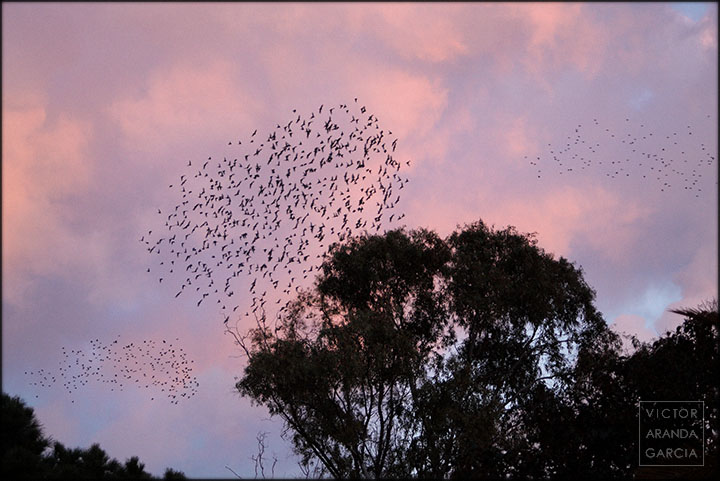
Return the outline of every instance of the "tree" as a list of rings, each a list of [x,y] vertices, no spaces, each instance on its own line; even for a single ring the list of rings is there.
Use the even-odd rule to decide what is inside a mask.
[[[67,448],[61,443],[45,437],[42,432],[42,427],[35,417],[33,409],[25,404],[19,397],[11,397],[3,392],[1,404],[3,433],[2,438],[2,479],[33,479],[42,478],[65,479],[156,479],[144,470],[144,464],[140,462],[138,457],[131,457],[123,464],[109,456],[97,443],[86,449],[77,448],[71,449]],[[167,468],[163,479],[185,479],[183,473]]]
[[[574,440],[576,448],[565,456],[564,476],[569,477],[590,472],[587,467],[593,467],[591,474],[598,479],[638,477],[671,478],[709,478],[711,473],[717,470],[720,396],[717,381],[720,365],[718,354],[720,343],[718,310],[716,300],[691,309],[682,309],[671,311],[686,317],[681,325],[652,342],[642,343],[635,339],[632,353],[624,354],[617,339],[610,343],[599,343],[592,349],[586,350],[576,364],[574,383],[569,387],[565,404],[576,420],[567,424],[566,436]],[[673,468],[661,467],[637,468],[638,444],[638,402],[644,400],[705,400],[705,467],[700,469],[683,467]],[[564,437],[554,438],[562,444]]]
[[[332,477],[551,476],[554,468],[552,460],[542,460],[536,438],[546,423],[565,407],[562,403],[579,354],[594,347],[599,339],[613,337],[593,305],[594,291],[584,282],[581,270],[563,258],[556,259],[538,247],[534,237],[511,228],[495,230],[478,221],[442,240],[434,232],[394,230],[382,235],[364,235],[332,247],[313,290],[302,293],[273,327],[264,317],[245,336],[235,335],[249,360],[242,378],[235,384],[239,391],[284,420],[294,448],[306,466],[315,461]]]
[[[35,417],[33,409],[25,405],[19,397],[11,397],[4,393],[0,401],[0,410],[2,418],[2,474],[5,479],[17,477],[23,473],[30,478],[39,477],[42,473],[42,455],[44,451],[50,444],[50,440],[43,436],[42,427]]]
[[[444,367],[446,379],[453,384],[454,396],[434,405],[446,412],[451,405],[453,413],[429,437],[421,452],[433,452],[433,443],[436,437],[444,438],[445,451],[436,456],[438,461],[427,462],[421,474],[430,476],[489,477],[545,477],[554,475],[556,470],[552,459],[544,456],[538,432],[539,427],[553,421],[560,413],[555,406],[572,377],[572,367],[579,353],[592,347],[600,338],[610,335],[606,325],[593,305],[595,292],[584,281],[581,270],[562,257],[556,259],[538,247],[533,236],[519,234],[513,227],[495,232],[479,221],[450,236],[448,241],[453,251],[448,287],[448,298],[457,323],[467,333],[454,356],[449,357]],[[426,413],[419,412],[420,418],[427,419]]]
[[[448,249],[436,235],[421,231],[408,236],[397,230],[383,237],[375,236],[353,240],[342,246],[335,246],[332,261],[323,265],[323,275],[316,291],[302,294],[273,332],[262,320],[247,344],[240,339],[250,359],[244,378],[236,384],[240,391],[267,406],[272,414],[282,416],[293,433],[293,443],[305,466],[317,460],[332,477],[384,475],[403,461],[401,454],[412,427],[407,410],[411,390],[422,376],[423,360],[437,339],[439,330],[433,310],[442,308],[442,302],[434,288],[434,280],[449,258]]]

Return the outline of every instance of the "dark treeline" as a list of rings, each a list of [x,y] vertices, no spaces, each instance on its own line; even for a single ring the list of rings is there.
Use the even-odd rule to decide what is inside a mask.
[[[480,221],[441,239],[435,232],[395,230],[382,235],[363,235],[332,247],[312,290],[302,293],[282,316],[273,321],[259,316],[255,329],[234,333],[249,362],[236,387],[240,392],[282,419],[305,474],[337,477],[518,479],[672,477],[707,477],[716,470],[718,449],[718,301],[679,311],[685,322],[651,343],[626,342],[608,326],[594,306],[595,292],[585,283],[581,269],[540,249],[533,235],[520,234],[514,229],[494,230]],[[647,400],[705,401],[705,468],[638,468],[638,402]]]
[[[61,443],[45,436],[32,408],[28,406],[18,397],[12,397],[3,392],[1,409],[2,423],[2,478],[10,480],[17,479],[159,479],[152,476],[144,470],[144,465],[134,456],[122,463],[110,457],[97,443],[86,449],[76,448],[68,448]],[[162,479],[185,479],[184,473],[167,468]]]
[[[236,385],[238,391],[285,421],[287,435],[307,477],[362,478],[586,479],[717,478],[718,434],[720,317],[716,300],[673,311],[684,319],[677,328],[648,343],[614,333],[594,306],[595,294],[577,265],[541,250],[533,236],[512,229],[494,230],[480,221],[459,229],[443,240],[434,231],[397,229],[381,235],[365,234],[332,246],[312,289],[301,293],[274,322],[262,315],[248,332],[231,331],[249,359],[243,375]],[[2,394],[2,473],[4,478],[151,478],[136,456],[120,464],[95,444],[88,449],[70,449],[44,436],[31,408],[18,399]],[[704,401],[704,467],[639,467],[639,401]],[[184,474],[168,468],[163,479],[182,479]]]

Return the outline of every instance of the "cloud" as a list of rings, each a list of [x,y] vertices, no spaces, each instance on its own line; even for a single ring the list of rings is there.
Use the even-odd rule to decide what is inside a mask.
[[[529,115],[525,114],[514,117],[505,116],[503,120],[503,114],[499,114],[493,137],[501,139],[500,146],[502,150],[502,157],[513,159],[524,166],[526,166],[527,162],[524,157],[534,158],[539,149],[538,133],[529,119]]]
[[[467,52],[469,48],[465,43],[461,32],[456,28],[454,20],[458,12],[457,6],[421,4],[411,10],[402,4],[377,4],[370,8],[352,8],[349,20],[355,31],[370,31],[404,59],[417,59],[429,62],[441,62],[453,60]]]
[[[443,147],[436,142],[443,136],[436,133],[429,135],[431,131],[439,127],[439,123],[448,105],[448,91],[441,81],[396,68],[389,68],[369,77],[365,77],[363,82],[354,82],[358,98],[362,99],[369,112],[373,112],[380,120],[382,127],[392,131],[394,137],[398,138],[399,151],[395,157],[401,159],[405,157],[418,161],[432,157],[440,157],[444,151]],[[347,79],[361,75],[362,67],[348,70]],[[407,146],[414,145],[412,149]]]
[[[52,363],[59,345],[75,345],[104,332],[135,338],[156,337],[171,332],[182,340],[203,379],[203,392],[175,414],[134,397],[114,397],[95,389],[71,407],[63,392],[48,393],[60,406],[48,431],[66,443],[87,446],[95,438],[116,458],[137,454],[161,470],[168,465],[199,476],[228,476],[224,463],[251,477],[256,425],[264,410],[251,411],[232,393],[232,376],[242,368],[230,335],[222,336],[222,317],[215,302],[196,307],[190,296],[173,297],[180,286],[145,272],[149,259],[138,238],[163,220],[156,212],[178,202],[167,189],[188,162],[234,151],[226,143],[290,120],[293,107],[301,114],[358,98],[398,140],[396,159],[412,161],[400,204],[409,225],[433,228],[443,235],[480,218],[500,229],[510,223],[523,232],[537,232],[541,247],[583,264],[586,279],[598,290],[598,304],[617,327],[648,338],[683,321],[666,309],[692,306],[717,294],[717,242],[716,207],[710,208],[718,176],[704,173],[706,200],[658,194],[648,182],[612,183],[591,170],[563,176],[544,167],[541,180],[523,157],[541,156],[540,146],[562,143],[572,127],[595,116],[608,127],[618,127],[628,112],[663,131],[691,124],[708,151],[717,151],[717,116],[707,108],[717,102],[717,6],[710,5],[703,17],[688,23],[669,7],[640,4],[485,4],[216,4],[179,4],[3,5],[3,145],[3,312],[9,362],[2,364],[8,385],[30,393],[21,369]],[[44,322],[49,332],[32,352],[24,347],[35,334],[36,322]],[[139,437],[154,444],[135,453]],[[236,292],[246,294],[249,281],[241,279]],[[249,317],[237,319],[241,331],[250,326]],[[250,300],[238,299],[245,312]]]
[[[167,149],[174,144],[190,139],[215,138],[234,138],[238,131],[247,130],[251,124],[251,120],[261,109],[260,104],[247,92],[243,91],[230,61],[209,61],[204,65],[176,65],[168,69],[156,70],[148,79],[145,93],[138,96],[129,96],[111,103],[108,114],[117,122],[129,145],[140,149],[153,151]]]
[[[3,275],[7,280],[3,298],[10,302],[19,302],[35,276],[61,275],[70,265],[85,264],[103,254],[87,248],[86,239],[73,228],[74,216],[68,209],[76,196],[90,185],[94,169],[87,155],[88,145],[92,136],[92,126],[88,123],[62,114],[53,121],[49,120],[44,106],[34,102],[18,108],[6,107],[3,112]]]
[[[572,254],[572,248],[575,243],[581,243],[607,259],[620,262],[638,239],[641,231],[639,224],[652,210],[628,199],[621,198],[618,194],[598,186],[587,186],[579,187],[566,185],[550,191],[538,191],[530,192],[531,197],[513,200],[507,203],[493,206],[486,218],[498,225],[513,225],[523,232],[538,232],[538,239],[544,248],[559,255],[567,256]]]
[[[616,332],[620,334],[625,334],[637,337],[639,341],[648,342],[657,338],[658,334],[654,329],[647,327],[646,319],[642,316],[629,314],[624,314],[615,318],[610,327]],[[624,347],[628,348],[631,346],[627,342]]]
[[[667,304],[663,313],[656,318],[654,324],[656,330],[661,333],[673,330],[683,322],[683,317],[668,311],[675,309],[681,309],[694,308],[706,301],[718,298],[718,286],[717,282],[718,276],[718,245],[717,240],[713,243],[703,243],[692,256],[690,261],[673,277],[681,293],[673,298],[668,296],[668,300],[673,300]],[[717,233],[717,224],[715,229]]]
[[[598,72],[603,62],[604,52],[607,42],[606,33],[595,21],[584,5],[576,4],[543,3],[545,4],[525,4],[515,7],[515,13],[526,20],[530,27],[530,37],[527,46],[527,56],[525,64],[529,71],[536,73],[570,65],[580,71],[592,76]]]
[[[702,18],[700,22],[700,31],[698,35],[699,41],[702,47],[707,51],[713,51],[717,54],[718,41],[717,36],[718,36],[717,13],[717,6],[708,9],[708,10]]]
[[[717,296],[718,292],[718,286],[717,282],[718,276],[718,243],[716,237],[714,243],[710,242],[700,245],[683,271],[678,274],[675,279],[677,283],[681,286],[684,292],[692,292],[694,297],[683,301],[687,303],[684,307],[693,307],[701,302]],[[717,232],[717,222],[715,225],[715,232]]]

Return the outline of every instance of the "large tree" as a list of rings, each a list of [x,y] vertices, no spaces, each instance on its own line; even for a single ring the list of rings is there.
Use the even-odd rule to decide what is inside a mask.
[[[604,479],[650,478],[655,479],[717,479],[720,391],[717,381],[720,370],[720,319],[716,300],[696,307],[671,311],[686,317],[680,326],[650,342],[640,342],[632,337],[632,349],[623,348],[618,336],[610,332],[596,337],[594,343],[578,353],[569,381],[551,397],[541,390],[528,397],[527,402],[535,414],[528,424],[526,431],[531,436],[546,467],[553,477]],[[704,467],[638,467],[639,433],[638,402],[651,400],[674,401],[705,401]]]
[[[683,322],[675,329],[650,342],[639,342],[634,338],[634,347],[629,354],[618,348],[599,347],[586,353],[585,357],[576,364],[576,381],[571,388],[568,404],[577,415],[576,422],[569,424],[572,433],[578,441],[576,449],[569,455],[567,472],[581,472],[583,467],[594,466],[593,473],[599,478],[634,476],[638,478],[666,478],[717,479],[720,393],[717,380],[720,373],[720,318],[717,300],[702,303],[696,308],[678,309],[671,311],[684,317]],[[638,402],[652,400],[675,401],[704,401],[704,440],[704,467],[645,467],[638,469]]]
[[[332,247],[313,289],[303,293],[274,325],[261,317],[256,327],[237,339],[248,355],[248,365],[236,386],[240,392],[284,419],[295,449],[306,465],[316,462],[332,477],[549,476],[558,471],[552,460],[541,457],[542,444],[537,439],[552,416],[562,412],[568,384],[573,380],[575,363],[585,350],[596,349],[598,341],[611,344],[616,341],[593,305],[594,292],[583,279],[582,271],[564,258],[557,258],[541,249],[532,235],[519,233],[513,228],[494,230],[481,221],[465,227],[443,240],[434,232],[394,230],[382,235],[364,235]]]

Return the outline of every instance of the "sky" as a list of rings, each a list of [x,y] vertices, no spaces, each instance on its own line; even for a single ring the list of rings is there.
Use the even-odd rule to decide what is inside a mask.
[[[165,212],[180,201],[178,190],[167,188],[185,174],[187,163],[234,154],[229,142],[266,134],[297,116],[357,101],[397,138],[397,157],[408,180],[397,207],[406,217],[385,227],[429,228],[446,237],[459,226],[481,219],[499,229],[509,225],[535,235],[542,249],[575,262],[596,292],[596,305],[613,328],[649,340],[683,321],[668,309],[696,306],[718,294],[718,21],[717,4],[623,3],[401,3],[339,4],[2,3],[2,391],[21,397],[34,408],[47,433],[68,446],[86,447],[95,442],[120,461],[137,455],[156,476],[168,466],[195,477],[254,477],[257,433],[268,432],[266,455],[278,457],[275,476],[301,475],[288,443],[281,438],[282,424],[233,390],[244,362],[214,303],[197,304],[192,296],[175,297],[177,283],[158,281],[155,264],[141,238],[151,230],[162,231]],[[90,363],[100,348],[148,358],[166,355],[163,340],[172,345],[197,387],[182,384],[187,395],[174,404],[166,395],[174,373],[157,365],[136,373],[123,391],[96,376],[70,390],[61,385],[71,379],[74,359]],[[137,387],[140,374],[160,380],[148,388]],[[124,366],[103,364],[107,376],[123,373]],[[253,326],[248,317],[234,319],[240,329]]]

